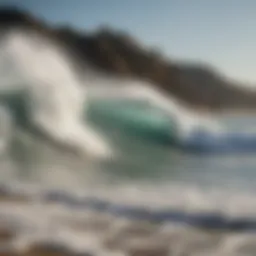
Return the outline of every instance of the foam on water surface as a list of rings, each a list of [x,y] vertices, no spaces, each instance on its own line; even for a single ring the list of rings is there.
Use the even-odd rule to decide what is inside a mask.
[[[218,255],[253,255],[255,248],[256,234],[252,233],[231,232],[227,230],[218,230],[214,231],[202,229],[185,224],[177,225],[176,223],[154,222],[146,222],[142,220],[131,219],[120,215],[113,215],[95,208],[81,207],[74,207],[69,198],[69,203],[65,203],[61,198],[53,201],[46,199],[44,195],[49,195],[49,191],[42,190],[35,194],[35,189],[30,195],[26,193],[25,198],[27,200],[22,201],[17,197],[15,202],[15,195],[14,191],[16,190],[16,196],[21,194],[21,187],[12,189],[13,193],[5,196],[5,201],[1,200],[0,217],[0,229],[1,233],[0,242],[5,239],[5,243],[9,240],[9,245],[13,251],[19,251],[23,255],[30,250],[47,251],[49,253],[57,249],[63,253],[89,253],[96,255],[120,253],[126,255],[133,255],[137,253],[145,255],[152,255],[152,251],[157,255],[181,255],[181,253],[187,253],[187,255],[208,255],[211,253],[218,253]],[[68,193],[72,199],[83,199],[82,195],[78,196],[69,192]],[[152,197],[152,194],[147,193],[147,196]],[[141,193],[137,198],[142,198]],[[121,191],[116,189],[116,193]],[[122,193],[125,194],[123,188]],[[5,238],[3,236],[5,230]]]
[[[22,251],[22,255],[37,255],[42,252],[47,253],[57,252],[61,255],[78,255],[82,252],[86,255],[171,255],[211,255],[245,255],[245,250],[254,250],[255,233],[250,232],[256,213],[256,202],[254,196],[254,176],[252,170],[256,164],[252,158],[200,158],[188,156],[165,147],[120,133],[115,134],[103,126],[98,128],[104,135],[97,132],[87,118],[88,102],[87,94],[93,99],[131,99],[145,102],[169,117],[174,118],[180,128],[181,138],[187,138],[193,129],[202,127],[213,132],[220,132],[212,120],[193,114],[173,99],[165,97],[148,82],[115,79],[86,69],[86,76],[79,79],[72,67],[70,58],[57,44],[37,34],[13,30],[0,43],[0,100],[1,104],[0,123],[1,156],[0,163],[1,172],[0,177],[5,186],[0,187],[0,253],[14,249]],[[87,156],[81,158],[61,149],[66,146],[71,145]],[[38,135],[32,128],[37,128],[61,146],[56,148],[43,137]],[[87,155],[105,156],[109,154],[113,157],[101,161]],[[243,166],[247,178],[240,184]],[[220,227],[215,231],[206,223]]]

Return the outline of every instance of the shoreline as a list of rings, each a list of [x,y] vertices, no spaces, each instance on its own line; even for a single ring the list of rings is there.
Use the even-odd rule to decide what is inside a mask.
[[[14,255],[19,256],[33,256],[38,255],[51,256],[55,255],[62,256],[100,256],[104,255],[115,256],[158,256],[181,255],[195,256],[200,255],[224,255],[238,253],[246,248],[253,253],[256,249],[256,233],[246,233],[233,232],[195,228],[185,225],[180,226],[164,223],[153,223],[145,221],[131,220],[124,218],[118,218],[96,211],[87,211],[62,207],[56,203],[52,202],[39,203],[34,200],[30,201],[28,198],[11,196],[1,196],[0,203],[0,256]],[[229,246],[239,237],[243,239],[234,247]],[[41,219],[41,223],[37,226],[35,220],[37,217]]]

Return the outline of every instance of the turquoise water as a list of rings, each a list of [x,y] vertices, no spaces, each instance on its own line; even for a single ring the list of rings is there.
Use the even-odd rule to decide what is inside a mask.
[[[183,181],[194,183],[203,186],[216,186],[243,185],[248,188],[248,186],[253,189],[253,185],[256,180],[254,153],[243,154],[239,155],[238,153],[222,155],[198,155],[191,152],[183,152],[175,146],[175,141],[172,137],[178,136],[178,128],[175,118],[171,119],[160,114],[156,111],[151,113],[151,117],[142,119],[141,122],[148,124],[148,129],[152,131],[147,138],[139,135],[127,132],[132,127],[126,126],[117,126],[118,121],[116,117],[116,123],[109,125],[106,120],[107,116],[99,122],[96,117],[96,124],[101,125],[101,132],[105,133],[113,141],[115,141],[115,146],[120,148],[124,158],[116,163],[112,162],[111,168],[107,168],[107,172],[113,173],[121,178],[169,180],[170,182]],[[225,132],[253,132],[253,127],[256,127],[256,117],[242,117],[237,118],[225,117],[220,117],[218,121],[223,125]],[[129,111],[135,110],[134,116],[143,116],[143,110],[135,112],[136,104],[133,104]],[[167,142],[160,138],[166,136],[171,139]],[[144,115],[147,115],[148,112],[144,108]],[[99,111],[94,114],[100,114]],[[154,137],[154,133],[158,135]],[[146,124],[144,128],[146,131]]]
[[[4,120],[1,115],[1,130],[7,132],[2,134],[1,139],[6,142],[6,147],[0,156],[1,181],[7,184],[19,183],[24,184],[31,184],[45,187],[64,188],[71,192],[77,190],[85,190],[89,193],[100,193],[100,197],[108,193],[111,198],[122,201],[132,197],[132,203],[140,200],[147,204],[156,204],[160,202],[167,205],[178,205],[199,210],[213,208],[218,211],[231,211],[235,213],[252,209],[256,212],[256,202],[254,198],[256,177],[255,169],[256,165],[255,154],[199,155],[192,152],[184,152],[175,146],[177,136],[180,134],[175,117],[171,119],[158,110],[147,104],[138,102],[116,102],[116,108],[97,102],[90,106],[88,120],[94,131],[104,136],[106,140],[114,151],[114,157],[101,161],[91,158],[82,158],[51,143],[43,137],[37,135],[29,125],[29,110],[23,107],[25,100],[17,94],[10,97],[5,98],[16,122],[6,129]],[[253,116],[232,117],[221,117],[220,121],[227,130],[234,131],[253,132],[253,127],[256,122]],[[123,192],[115,193],[117,187]],[[138,195],[134,197],[134,189]]]
[[[162,182],[172,184],[183,182],[203,188],[236,187],[243,189],[247,189],[254,190],[254,185],[256,181],[256,172],[255,174],[256,161],[253,154],[239,155],[240,154],[217,155],[207,155],[203,156],[192,153],[185,153],[178,149],[168,143],[163,143],[162,139],[168,132],[170,139],[175,134],[176,130],[175,124],[163,116],[157,116],[157,111],[148,118],[144,118],[141,123],[146,122],[152,126],[148,127],[151,132],[146,136],[142,136],[143,131],[146,131],[147,127],[142,127],[139,133],[129,132],[131,127],[122,125],[118,125],[118,117],[115,124],[108,122],[108,115],[98,110],[100,108],[92,108],[91,113],[91,121],[96,131],[103,134],[107,139],[110,144],[118,154],[118,158],[109,159],[108,161],[99,162],[91,160],[80,159],[73,155],[67,152],[63,152],[49,144],[45,141],[28,132],[24,132],[17,129],[8,150],[2,158],[2,163],[12,165],[14,169],[13,177],[23,180],[42,181],[45,177],[46,170],[51,175],[58,169],[65,168],[70,175],[76,180],[87,182],[87,174],[91,172],[93,175],[97,174],[108,182],[116,181],[121,182],[148,182],[153,186]],[[246,120],[241,121],[232,119],[228,120],[226,118],[222,121],[228,129],[235,130],[238,124],[243,125],[243,131],[246,126]],[[252,129],[252,118],[247,118],[248,124]],[[52,183],[57,182],[58,181],[52,178]],[[139,115],[144,114],[141,109]],[[134,103],[133,109],[137,106]]]
[[[91,121],[100,127],[103,127],[103,131],[107,129],[110,130],[114,130],[118,133],[119,131],[134,137],[137,137],[139,140],[143,138],[152,142],[169,145],[177,143],[179,135],[179,129],[175,115],[172,117],[168,116],[160,110],[146,102],[126,100],[113,100],[111,101],[92,101],[90,109],[89,118]]]

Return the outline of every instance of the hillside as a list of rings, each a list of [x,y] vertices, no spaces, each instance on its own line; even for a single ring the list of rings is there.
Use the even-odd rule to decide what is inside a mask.
[[[65,27],[51,27],[30,14],[15,8],[1,8],[0,13],[0,27],[3,33],[6,29],[10,29],[16,27],[31,28],[54,38],[64,45],[79,61],[80,64],[90,63],[94,67],[114,75],[145,79],[149,80],[170,94],[198,108],[202,108],[216,110],[231,108],[243,109],[256,107],[256,94],[239,88],[229,81],[217,71],[203,65],[182,63],[166,59],[157,51],[153,49],[147,49],[130,36],[124,33],[115,31],[111,29],[103,27],[93,33],[77,32],[75,28]]]

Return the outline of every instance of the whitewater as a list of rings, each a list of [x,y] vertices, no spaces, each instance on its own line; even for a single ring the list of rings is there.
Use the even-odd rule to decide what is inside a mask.
[[[155,255],[194,255],[254,255],[256,238],[254,232],[242,232],[238,227],[246,227],[245,222],[256,217],[255,183],[256,177],[254,173],[256,162],[253,155],[209,156],[202,157],[183,153],[165,145],[131,136],[122,131],[94,123],[92,119],[96,113],[91,106],[93,102],[121,100],[140,101],[174,119],[178,123],[180,139],[186,139],[194,129],[202,128],[218,134],[223,130],[210,117],[197,114],[170,96],[166,96],[155,86],[149,82],[113,77],[92,69],[89,64],[81,74],[75,68],[75,59],[68,51],[55,41],[36,32],[13,29],[3,34],[0,41],[0,172],[1,184],[0,229],[7,229],[12,235],[12,240],[0,250],[30,250],[33,243],[39,243],[41,250],[55,245],[54,250],[67,250],[71,253],[86,252],[97,255],[137,255],[148,250],[155,251]],[[205,222],[194,216],[198,214],[206,214]],[[208,223],[219,225],[220,230],[212,230]],[[186,213],[181,219],[179,212]],[[239,231],[229,230],[231,226]],[[157,221],[148,219],[157,217]]]

